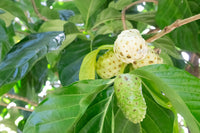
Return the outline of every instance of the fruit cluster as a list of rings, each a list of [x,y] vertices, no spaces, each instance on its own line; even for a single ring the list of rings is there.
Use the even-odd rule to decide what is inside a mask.
[[[105,79],[110,78],[119,74],[123,64],[127,64],[132,63],[133,68],[137,68],[153,64],[162,64],[163,62],[162,58],[160,58],[158,54],[153,51],[153,49],[148,46],[145,41],[140,34],[138,30],[134,29],[129,29],[131,30],[126,30],[121,32],[114,43],[114,49],[107,52],[102,56],[100,57],[99,58],[96,64],[96,69],[97,73],[100,77]]]

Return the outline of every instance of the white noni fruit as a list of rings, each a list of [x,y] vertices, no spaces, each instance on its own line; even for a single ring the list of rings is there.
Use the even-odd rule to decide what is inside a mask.
[[[147,53],[147,44],[146,46],[145,41],[140,34],[138,30],[134,29],[129,29],[131,30],[126,30],[121,32],[118,36],[114,43],[114,51],[117,57],[121,60],[126,63],[133,63],[131,62],[139,60],[144,59]]]
[[[104,79],[107,79],[112,77],[118,75],[120,71],[123,64],[123,63],[120,59],[119,60],[116,56],[113,51],[114,50],[109,50],[111,51],[106,52],[104,55],[100,56],[96,64],[96,71],[99,76]]]
[[[132,65],[134,69],[141,67],[154,64],[162,64],[163,62],[163,60],[160,56],[159,58],[159,55],[155,52],[154,51],[152,48],[148,47],[148,51],[146,57],[144,59],[137,61],[133,61]]]
[[[136,124],[136,123],[140,123],[145,117],[146,113],[146,109],[147,109],[145,101],[142,94],[142,90],[141,79],[135,75],[131,74],[122,74],[118,76],[117,76],[114,82],[114,90],[116,95],[117,101],[117,103],[119,107],[127,119]]]

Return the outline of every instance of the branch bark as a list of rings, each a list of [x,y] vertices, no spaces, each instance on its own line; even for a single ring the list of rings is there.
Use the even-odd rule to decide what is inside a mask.
[[[38,10],[38,9],[35,3],[35,0],[31,0],[31,2],[33,6],[35,12],[38,17],[43,20],[46,21],[48,20],[46,17],[42,16]]]
[[[152,37],[146,40],[148,43],[149,41],[149,43],[154,41],[169,33],[175,29],[181,26],[197,20],[200,19],[200,14],[196,14],[198,15],[195,15],[191,17],[181,20],[179,19],[175,21],[175,22],[170,25],[165,27],[163,30]]]
[[[9,108],[13,108],[18,109],[26,111],[33,112],[33,110],[32,109],[28,109],[23,107],[17,106],[13,106]],[[0,106],[2,106],[7,107],[8,105],[9,104],[1,103],[0,102]]]
[[[126,10],[127,10],[131,7],[140,3],[145,2],[152,2],[156,4],[158,4],[158,1],[156,0],[138,0],[140,1],[136,1],[127,6],[123,9],[121,13],[122,13],[121,17],[124,31],[125,30],[127,30],[127,28],[125,20],[126,20],[125,16]]]
[[[189,62],[191,63],[187,65],[186,70],[187,71],[193,75],[199,78],[200,78],[199,63],[199,56],[195,53],[189,53],[190,57]]]
[[[34,106],[37,106],[38,104],[29,100],[26,98],[15,95],[14,95],[7,93],[3,95],[6,96],[12,99],[14,99],[18,100],[23,101]]]

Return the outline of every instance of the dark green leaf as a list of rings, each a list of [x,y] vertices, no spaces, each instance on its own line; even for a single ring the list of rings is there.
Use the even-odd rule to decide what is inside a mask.
[[[77,133],[99,133],[111,133],[113,132],[113,128],[112,125],[114,124],[112,120],[114,117],[112,110],[113,98],[113,88],[108,88],[97,95],[96,99],[94,100],[88,108],[85,113],[81,118],[75,127],[74,132]]]
[[[101,91],[105,89],[112,83],[111,80],[90,80],[86,81],[83,81],[77,82],[67,87],[64,87],[59,89],[50,95],[49,95],[45,101],[43,101],[41,105],[37,107],[35,111],[32,113],[27,122],[24,129],[24,132],[29,133],[47,133],[52,132],[57,133],[70,132],[74,125],[80,118],[84,113],[87,108],[95,98],[99,91]]]
[[[156,103],[150,95],[146,92],[145,91],[144,96],[147,106],[147,113],[145,117],[145,118],[141,124],[142,128],[142,132],[147,133],[172,133],[173,131],[174,116],[172,112],[173,111],[171,111],[167,109],[162,107]]]
[[[191,75],[187,72],[167,65],[160,65],[156,64],[158,65],[152,65],[140,68],[140,69],[135,70],[134,74],[135,73],[141,75],[145,80],[146,78],[145,83],[146,82],[153,86],[153,88],[159,88],[165,95],[170,101],[173,106],[174,109],[183,116],[190,129],[190,131],[196,133],[196,132],[200,132],[200,117],[199,119],[200,114],[199,107],[200,106],[198,102],[194,102],[200,100],[200,95],[199,97],[200,91],[200,79],[197,78]]]
[[[46,32],[48,33],[34,34],[30,35],[25,38],[13,47],[0,64],[0,74],[1,72],[0,79],[0,88],[4,85],[10,84],[15,82],[19,80],[24,77],[34,64],[48,53],[58,49],[64,38],[64,34],[61,32]],[[0,90],[0,94],[3,94],[6,90],[2,90],[2,87]],[[6,89],[8,90],[9,88]]]
[[[115,123],[114,130],[115,132],[113,133],[132,133],[130,132],[134,131],[134,133],[140,133],[140,124],[135,124],[131,122],[127,119],[125,117],[122,111],[118,108],[116,113],[115,114]]]
[[[184,19],[192,16],[191,9],[189,9],[194,7],[189,7],[188,0],[181,0],[183,1],[175,0],[160,0],[158,6],[158,10],[156,14],[156,21],[159,27],[163,29],[164,27],[169,25],[176,21],[178,19]],[[196,22],[192,22],[192,23],[187,24],[176,29],[170,33],[170,37],[172,38],[175,43],[176,46],[182,49],[191,51],[198,52],[200,51],[200,44],[198,38],[198,30],[199,28]],[[165,9],[167,10],[162,10]]]
[[[70,44],[63,52],[61,56],[61,58],[58,65],[59,75],[61,82],[64,85],[68,85],[73,82],[79,80],[79,71],[82,61],[86,54],[90,52],[90,48],[91,42],[89,41],[81,40],[79,39]],[[95,49],[99,46],[106,44],[113,44],[115,39],[116,38],[107,37],[109,36],[106,35],[102,36],[97,36],[94,40],[92,45],[93,47],[93,49]]]
[[[80,33],[78,29],[74,23],[70,22],[69,22],[65,24],[64,27],[64,32],[67,36],[69,34]]]

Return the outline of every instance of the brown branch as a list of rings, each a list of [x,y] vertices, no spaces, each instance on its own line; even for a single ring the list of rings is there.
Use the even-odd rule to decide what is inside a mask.
[[[127,10],[131,7],[140,3],[145,2],[152,2],[156,4],[158,4],[158,1],[156,0],[138,0],[140,1],[136,1],[127,6],[123,9],[121,13],[122,13],[121,17],[124,31],[125,30],[127,30],[127,28],[125,20],[126,20],[125,16],[126,10]]]
[[[200,19],[200,14],[196,14],[198,15],[195,15],[191,17],[181,20],[180,19],[175,21],[175,22],[170,25],[165,27],[162,31],[150,38],[145,41],[150,42],[152,42],[156,40],[169,33],[175,29],[181,26],[194,21]]]
[[[29,100],[26,98],[15,95],[14,95],[7,93],[3,95],[6,96],[12,99],[14,99],[18,100],[23,101],[34,106],[37,106],[38,104]]]
[[[17,106],[12,106],[9,108],[13,108],[22,110],[32,112],[34,111],[32,109],[28,109],[23,107]],[[0,102],[0,106],[2,106],[7,107],[8,105],[9,104],[1,103]]]
[[[38,9],[35,3],[35,0],[31,0],[31,2],[33,6],[35,12],[38,17],[43,20],[46,21],[48,20],[46,17],[42,16],[38,10]]]
[[[199,56],[195,53],[189,53],[190,57],[190,61],[189,59],[190,65],[189,63],[185,69],[187,70],[185,71],[187,71],[193,75],[199,78],[200,78],[199,65]]]

